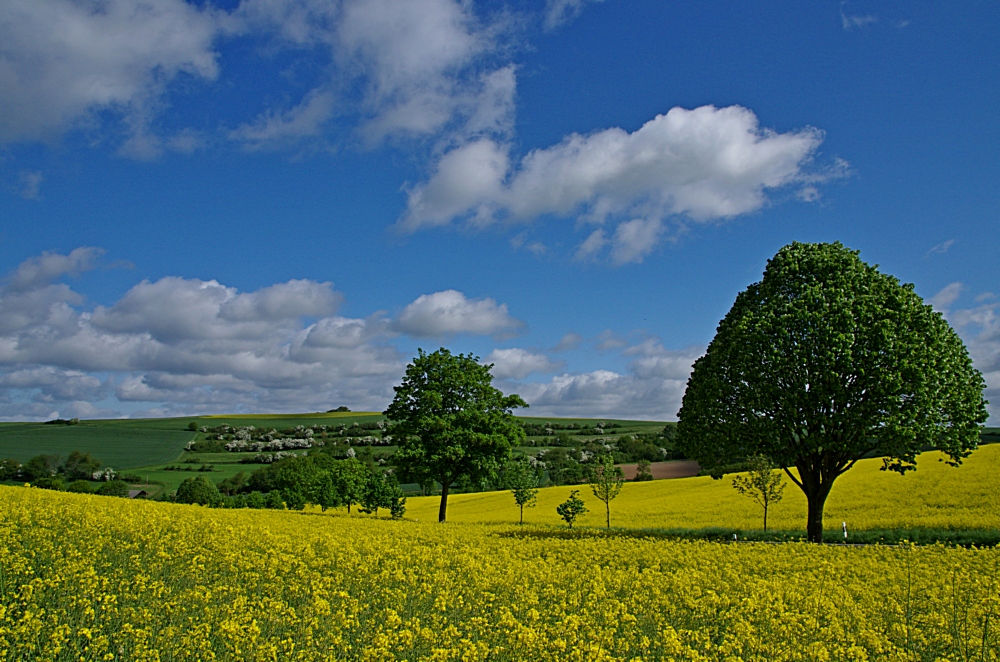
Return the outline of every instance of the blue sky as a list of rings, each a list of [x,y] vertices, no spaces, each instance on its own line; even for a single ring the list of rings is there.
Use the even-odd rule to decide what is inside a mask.
[[[738,2],[358,0],[14,0],[0,3],[0,391],[0,421],[256,411],[381,410],[418,347],[474,353],[493,363],[498,386],[526,397],[532,414],[673,420],[690,370],[740,290],[759,279],[767,259],[790,241],[841,241],[933,302],[956,327],[1000,404],[1000,285],[996,257],[1000,252],[1000,8],[992,2]]]

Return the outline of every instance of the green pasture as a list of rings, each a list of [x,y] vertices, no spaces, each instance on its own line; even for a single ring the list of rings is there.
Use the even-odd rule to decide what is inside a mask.
[[[55,454],[64,458],[73,451],[89,452],[106,466],[121,470],[174,461],[180,455],[188,441],[194,437],[194,433],[186,429],[191,419],[187,418],[162,419],[83,420],[76,425],[49,425],[38,423],[0,423],[0,458],[11,458],[23,462],[38,454]]]

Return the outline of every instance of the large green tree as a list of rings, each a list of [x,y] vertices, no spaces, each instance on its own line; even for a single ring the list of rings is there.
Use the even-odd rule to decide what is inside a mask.
[[[927,447],[941,449],[955,467],[977,447],[981,424],[986,420],[983,377],[974,367],[961,340],[943,317],[922,301],[913,288],[867,264],[843,245],[794,243],[781,249],[768,263],[762,280],[740,293],[703,357],[696,361],[679,413],[678,447],[709,470],[760,454],[784,469],[808,500],[807,530],[810,541],[822,541],[824,505],[835,480],[865,455],[883,456],[883,469],[904,473],[915,468],[917,454]]]
[[[439,520],[445,522],[449,490],[461,478],[478,483],[494,475],[510,454],[511,447],[524,439],[524,429],[511,413],[514,408],[528,406],[518,395],[506,396],[492,385],[491,365],[482,365],[474,355],[453,354],[442,348],[429,354],[420,349],[419,354],[407,368],[401,385],[393,388],[397,395],[384,413],[389,421],[387,432],[400,448],[392,459],[408,479],[418,482],[431,478],[442,485]]]

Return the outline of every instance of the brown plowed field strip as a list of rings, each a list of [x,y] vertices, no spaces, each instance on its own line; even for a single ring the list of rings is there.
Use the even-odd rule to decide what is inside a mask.
[[[700,472],[701,468],[697,462],[689,460],[677,461],[655,462],[650,463],[650,470],[654,479],[681,478],[695,476]],[[637,463],[617,465],[622,468],[626,480],[633,480],[637,472]]]

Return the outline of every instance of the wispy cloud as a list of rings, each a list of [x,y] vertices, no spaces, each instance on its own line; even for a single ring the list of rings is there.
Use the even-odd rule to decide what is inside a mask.
[[[605,0],[547,0],[543,25],[546,30],[552,30],[576,18],[582,11],[586,4],[603,2]]]
[[[932,297],[928,301],[934,309],[943,314],[947,315],[951,306],[958,298],[964,289],[964,285],[960,282],[953,282],[942,289]]]
[[[41,171],[22,171],[19,176],[18,181],[18,193],[24,200],[41,200],[40,187],[44,177]]]
[[[848,0],[842,0],[840,7],[840,12],[842,21],[842,25],[845,30],[849,30],[857,28],[864,28],[878,22],[878,18],[870,14],[849,14],[847,11]]]
[[[947,253],[951,246],[955,243],[956,239],[950,239],[936,245],[927,251],[926,256],[937,254],[942,254]]]

